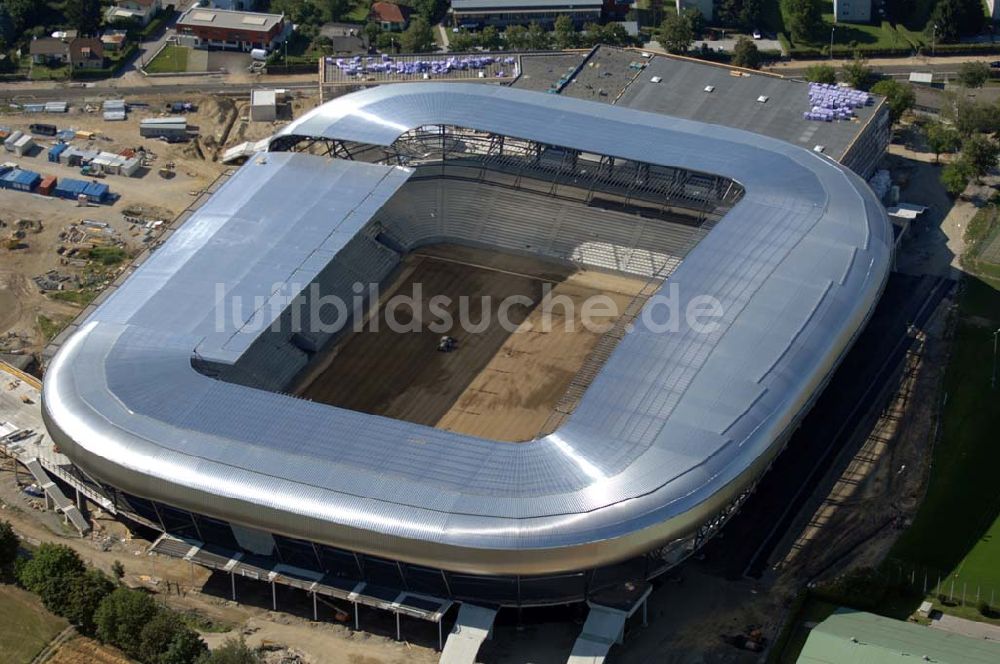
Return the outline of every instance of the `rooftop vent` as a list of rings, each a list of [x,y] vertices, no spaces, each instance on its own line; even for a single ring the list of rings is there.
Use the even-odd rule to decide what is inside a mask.
[[[714,91],[715,87],[716,86],[710,85],[706,85],[708,86],[705,86],[704,90],[706,93],[710,93]]]
[[[757,97],[756,101],[759,103],[765,103],[768,101],[769,97],[765,95],[761,95]]]
[[[818,145],[814,146],[813,151],[817,153],[823,153],[825,150],[825,146],[821,145]]]
[[[649,80],[653,83],[660,83],[662,80],[662,78],[658,76],[654,76]]]

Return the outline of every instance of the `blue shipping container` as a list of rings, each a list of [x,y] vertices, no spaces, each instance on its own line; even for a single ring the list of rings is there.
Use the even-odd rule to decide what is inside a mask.
[[[10,189],[21,191],[30,192],[41,182],[41,177],[37,172],[15,169],[3,175],[0,179],[0,187]]]
[[[110,189],[108,185],[102,183],[93,182],[88,183],[83,193],[87,196],[89,201],[99,203],[104,202],[110,194]]]
[[[48,162],[58,163],[60,156],[70,146],[66,143],[61,142],[54,145],[48,152]]]
[[[57,197],[75,200],[79,195],[83,193],[88,184],[87,182],[70,178],[64,178],[59,181],[53,191],[53,195]]]

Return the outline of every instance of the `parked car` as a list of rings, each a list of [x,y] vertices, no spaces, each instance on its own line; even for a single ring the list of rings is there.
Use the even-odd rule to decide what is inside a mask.
[[[760,30],[754,30],[752,34],[753,39],[756,40],[760,40],[764,37],[763,36]]]
[[[996,69],[1000,69],[1000,60],[996,61],[994,61],[990,63],[990,67]]]

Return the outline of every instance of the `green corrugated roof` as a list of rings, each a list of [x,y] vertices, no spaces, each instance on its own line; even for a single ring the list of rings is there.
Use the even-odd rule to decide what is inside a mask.
[[[897,664],[902,661],[914,664],[925,661],[947,664],[997,664],[1000,660],[1000,644],[955,634],[924,626],[848,609],[839,610],[815,627],[811,632],[797,662],[801,664]]]

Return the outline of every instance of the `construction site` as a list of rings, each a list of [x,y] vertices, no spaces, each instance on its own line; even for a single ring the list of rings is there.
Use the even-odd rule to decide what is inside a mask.
[[[580,207],[580,173],[605,162],[540,145],[537,171],[522,165],[534,144],[510,159],[468,146],[497,144],[496,136],[435,128],[409,132],[386,160],[417,170],[328,269],[313,275],[322,288],[345,285],[344,274],[380,287],[343,332],[271,337],[271,347],[249,345],[230,367],[204,353],[198,371],[242,387],[292,395],[303,401],[520,447],[560,430],[648,300],[744,193],[696,172],[683,188],[664,187],[619,202],[595,188]],[[275,558],[246,553],[241,534],[211,543],[209,530],[229,525],[108,488],[84,474],[45,431],[38,380],[5,364],[0,393],[0,437],[7,460],[0,478],[3,513],[34,541],[66,540],[102,569],[123,558],[127,584],[148,589],[173,607],[207,616],[226,629],[202,633],[210,646],[235,633],[289,661],[345,663],[467,661],[441,658],[450,631],[470,633],[481,662],[560,662],[586,641],[597,602],[547,607],[548,598],[569,596],[558,576],[532,587],[531,576],[509,576],[499,596],[478,576],[436,571],[382,557],[311,545],[324,568],[306,571],[309,542],[275,534]],[[596,647],[616,662],[685,661],[692,652],[735,662],[754,662],[779,632],[797,588],[849,565],[877,559],[919,502],[931,415],[918,406],[937,395],[948,329],[949,284],[893,278],[871,322],[785,451],[723,532],[680,566],[633,587],[617,607],[615,639]],[[103,176],[119,198],[111,204],[87,204],[22,191],[0,191],[5,246],[0,248],[0,354],[25,369],[35,365],[19,358],[52,357],[88,315],[115,293],[225,186],[233,171],[220,162],[234,148],[255,167],[256,152],[283,123],[254,125],[245,101],[193,97],[186,125],[198,129],[187,143],[142,139],[138,123],[173,111],[135,109],[126,121],[108,122],[82,107],[67,116],[87,149],[145,154],[137,176]],[[658,94],[646,73],[672,76],[668,61],[599,48],[594,53],[521,58],[514,87],[562,87],[568,95],[669,113],[681,101]],[[853,134],[879,130],[868,107],[860,125],[836,124],[822,141],[859,171],[870,167],[870,150],[859,152]],[[116,661],[116,653],[84,637],[66,637],[54,646],[55,662]],[[7,155],[20,168],[79,178],[80,168],[46,161],[44,137],[37,154]],[[332,141],[293,148],[311,154],[351,152],[369,162],[359,143]],[[525,606],[473,619],[476,593]],[[717,73],[711,80],[721,92],[749,81]],[[36,116],[5,114],[4,125],[27,130]],[[768,121],[769,130],[780,138],[809,133]],[[697,65],[678,65],[679,86],[697,78]],[[537,232],[550,219],[572,219],[559,233]],[[318,102],[311,96],[291,102],[296,118]],[[585,318],[583,304],[597,297],[606,305]],[[463,308],[468,321],[489,323],[473,332],[458,324]],[[430,436],[405,438],[408,447],[431,444]],[[672,202],[653,211],[648,200],[666,195]],[[418,333],[397,330],[416,319],[424,322]],[[454,163],[425,165],[448,150]],[[403,301],[420,287],[416,309]],[[432,182],[433,167],[451,176]],[[451,324],[430,327],[444,312]],[[432,310],[435,296],[448,304]]]

